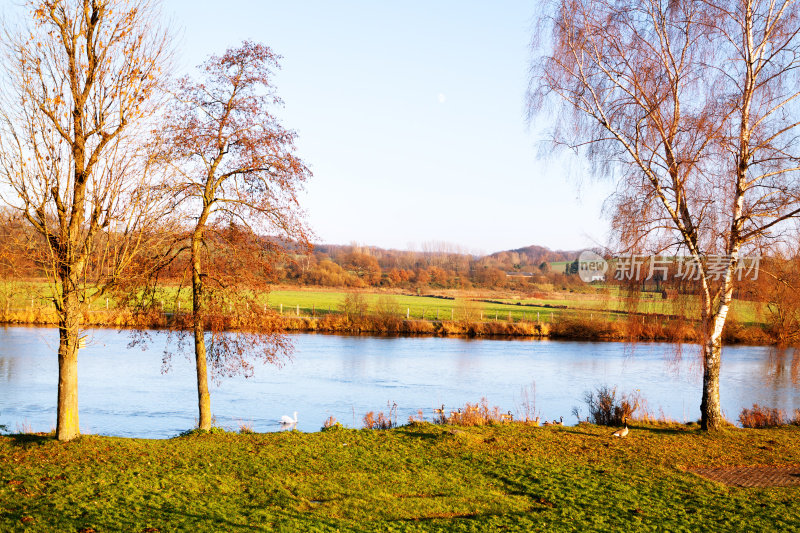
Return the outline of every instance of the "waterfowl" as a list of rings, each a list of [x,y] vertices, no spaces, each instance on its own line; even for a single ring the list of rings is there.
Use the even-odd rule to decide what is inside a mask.
[[[440,407],[442,408],[434,408],[433,411],[434,414],[444,414],[444,404]]]
[[[623,418],[624,427],[618,430],[612,434],[612,436],[619,437],[624,437],[629,434],[629,429],[627,425],[627,417]]]
[[[563,426],[563,417],[562,415],[559,419],[559,421],[553,421],[553,425],[556,425]]]
[[[507,414],[501,414],[501,420],[504,422],[512,422],[513,420],[513,416],[510,410],[509,412],[508,410]]]
[[[293,425],[297,423],[297,413],[295,410],[294,415],[294,419],[284,414],[281,418],[280,424],[283,425]]]

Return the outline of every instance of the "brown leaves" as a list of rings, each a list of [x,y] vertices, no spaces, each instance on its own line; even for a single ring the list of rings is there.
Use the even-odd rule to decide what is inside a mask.
[[[220,56],[212,56],[199,67],[200,78],[183,77],[175,84],[175,97],[153,146],[157,159],[166,167],[176,169],[171,185],[171,193],[176,199],[176,211],[186,217],[180,222],[186,228],[184,252],[172,264],[186,268],[186,279],[192,279],[194,307],[184,318],[209,330],[206,356],[214,377],[238,374],[252,375],[254,358],[272,364],[291,354],[291,343],[265,320],[270,313],[255,295],[268,289],[268,283],[274,279],[273,264],[288,257],[288,252],[301,253],[308,248],[307,231],[298,205],[297,194],[310,173],[295,152],[293,132],[284,128],[272,113],[272,107],[280,103],[272,84],[272,71],[278,68],[278,56],[263,44],[246,41],[239,47],[230,49]]]
[[[186,201],[202,204],[209,214],[211,223],[223,219],[246,225],[257,231],[265,231],[305,241],[306,237],[297,204],[297,194],[310,173],[294,152],[295,133],[284,128],[272,113],[272,107],[280,103],[272,84],[272,71],[278,67],[278,56],[264,45],[245,41],[240,47],[227,50],[222,56],[213,56],[199,67],[204,76],[198,82],[186,76],[177,82],[175,104],[166,118],[160,141],[166,141],[163,151],[180,170],[175,185]]]

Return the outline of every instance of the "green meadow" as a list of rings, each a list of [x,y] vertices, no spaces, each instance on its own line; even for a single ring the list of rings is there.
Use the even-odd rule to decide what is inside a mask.
[[[333,429],[315,433],[238,434],[229,432],[195,433],[163,441],[87,436],[66,444],[44,435],[15,435],[0,437],[0,529],[4,531],[438,531],[771,531],[800,529],[800,487],[738,488],[707,480],[687,471],[689,467],[739,465],[797,465],[800,461],[800,426],[763,430],[730,429],[708,435],[693,425],[633,426],[625,439],[610,437],[611,428],[588,425],[544,428],[518,424],[459,427],[418,423],[390,430]]]
[[[540,305],[522,306],[511,303],[492,303],[473,301],[467,303],[462,299],[449,299],[432,297],[382,293],[363,293],[365,301],[374,309],[380,298],[388,296],[396,306],[398,313],[404,317],[448,320],[463,317],[465,312],[469,312],[474,320],[485,320],[508,320],[510,315],[512,320],[547,321],[551,319],[551,314],[558,315],[572,314],[568,310],[547,308]],[[269,293],[269,307],[289,315],[299,313],[304,316],[314,313],[340,312],[343,308],[343,303],[346,296],[346,292],[337,292],[306,290],[274,290]]]
[[[635,303],[630,303],[614,288],[606,292],[580,293],[565,292],[562,297],[556,292],[548,293],[546,298],[530,298],[521,293],[519,298],[508,298],[507,293],[499,293],[497,299],[487,292],[482,299],[440,298],[423,295],[419,296],[366,290],[361,293],[371,312],[382,298],[391,300],[397,315],[403,318],[437,320],[459,320],[467,317],[472,321],[530,321],[551,322],[566,318],[593,319],[612,321],[618,320],[633,309],[636,313],[664,315],[697,314],[690,304],[671,299],[663,300],[659,293],[643,293]],[[310,288],[298,289],[281,287],[257,296],[257,301],[286,316],[322,316],[328,313],[341,313],[347,291]],[[10,309],[25,309],[32,306],[45,307],[52,305],[48,300],[51,289],[46,282],[23,281],[19,282],[0,282],[0,306]],[[763,304],[735,299],[730,316],[736,321],[751,325],[762,324],[766,315]],[[158,293],[159,304],[166,313],[191,307],[191,295],[189,288],[165,287]],[[99,296],[91,302],[92,309],[115,309],[117,305],[113,297]],[[457,291],[448,292],[457,296]]]

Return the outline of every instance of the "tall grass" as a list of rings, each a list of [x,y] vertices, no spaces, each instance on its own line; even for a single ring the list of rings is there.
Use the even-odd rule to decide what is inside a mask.
[[[530,386],[526,386],[521,389],[520,398],[520,403],[517,409],[517,421],[529,424],[538,425],[540,420],[541,415],[536,408],[536,384],[534,380]]]
[[[397,404],[395,403],[389,406],[389,411],[386,416],[382,411],[377,413],[377,415],[372,411],[366,413],[363,419],[363,427],[366,429],[379,429],[381,430],[390,429],[397,426],[397,422],[396,418],[397,414]]]
[[[482,398],[479,402],[474,404],[466,403],[464,407],[450,412],[448,417],[444,412],[435,422],[442,423],[461,426],[480,426],[496,424],[504,421],[499,406],[489,407],[487,398]]]
[[[752,408],[743,408],[739,416],[739,421],[744,428],[750,428],[759,429],[777,427],[790,424],[795,425],[800,425],[800,409],[795,409],[793,417],[786,417],[783,411],[779,409],[753,404]]]

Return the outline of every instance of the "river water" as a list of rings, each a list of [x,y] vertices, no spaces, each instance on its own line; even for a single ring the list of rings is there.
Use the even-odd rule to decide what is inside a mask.
[[[228,378],[211,387],[212,409],[218,425],[237,430],[242,423],[258,431],[280,431],[279,417],[298,411],[298,430],[316,432],[330,415],[349,427],[361,427],[365,412],[389,412],[389,405],[397,403],[397,420],[403,423],[419,410],[430,420],[433,408],[443,405],[448,410],[487,398],[489,405],[519,414],[523,411],[524,391],[544,420],[563,418],[568,425],[577,422],[571,411],[575,405],[586,415],[584,393],[602,385],[616,386],[619,392],[641,391],[651,413],[683,422],[699,419],[701,375],[696,346],[684,345],[678,360],[675,348],[668,344],[639,344],[520,340],[482,340],[422,337],[382,337],[294,334],[295,355],[280,367],[257,364],[253,378]],[[182,356],[173,357],[171,371],[162,374],[162,360],[167,334],[153,331],[147,349],[129,349],[130,334],[122,330],[91,330],[89,343],[79,356],[80,425],[83,433],[150,438],[168,438],[196,425],[197,412],[193,362]],[[55,427],[57,379],[57,330],[50,328],[0,327],[0,422],[12,430],[48,431]],[[725,347],[721,381],[722,407],[728,419],[735,422],[742,408],[757,404],[780,408],[789,413],[800,407],[800,387],[791,382],[793,352],[760,347]]]

